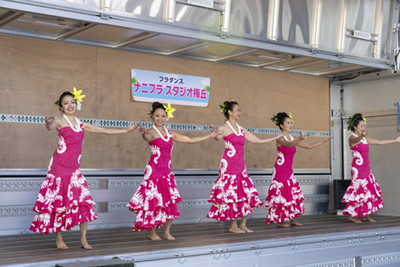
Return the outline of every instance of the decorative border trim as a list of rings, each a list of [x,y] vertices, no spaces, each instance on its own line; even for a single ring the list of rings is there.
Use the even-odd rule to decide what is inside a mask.
[[[0,216],[12,216],[29,215],[33,215],[36,213],[31,209],[33,209],[33,205],[21,205],[17,206],[0,206]]]
[[[8,206],[0,206],[0,216],[11,216],[32,215],[36,214],[32,211],[33,205],[12,205]],[[207,201],[209,199],[187,199],[189,200],[184,200],[177,205],[181,208],[206,207],[213,205]],[[107,212],[111,212],[126,211],[127,209],[127,202],[107,202]],[[305,202],[329,202],[329,195],[305,195]],[[95,212],[99,212],[99,205],[102,203],[96,203],[98,204],[93,206]],[[400,254],[398,254],[396,260],[400,258]],[[260,196],[261,199],[265,199],[266,197]],[[381,257],[387,257],[386,255]]]
[[[348,259],[344,260],[334,261],[321,263],[308,265],[302,265],[301,267],[305,266],[314,267],[352,267],[354,266],[354,262],[353,259]]]
[[[184,201],[178,203],[178,207],[184,208],[182,207],[192,207],[207,206],[211,206],[212,204],[208,202],[208,199],[192,199],[188,200],[182,200]],[[108,202],[107,207],[108,212],[113,212],[127,210],[128,208],[126,207],[127,203],[128,202]]]
[[[196,178],[188,179],[183,179],[177,178],[176,181],[177,186],[206,186],[211,188],[214,184],[218,176],[216,175],[215,177],[205,178],[200,179]],[[108,188],[135,188],[139,187],[143,180],[135,178],[134,179],[130,178],[124,179],[118,179],[108,180]],[[297,178],[298,182],[302,185],[313,184],[311,185],[318,184],[324,184],[328,185],[331,181],[331,175],[326,177],[316,178]],[[252,178],[254,185],[264,186],[268,186],[271,184],[272,178]]]
[[[35,191],[40,189],[43,182],[44,178],[42,179],[32,179],[26,180],[20,179],[4,180],[0,180],[0,191]],[[138,188],[143,181],[142,178],[106,179],[100,178],[98,179],[86,179],[89,189],[94,190],[99,189],[99,180],[107,180],[107,189],[132,188]],[[187,186],[191,187],[195,186],[200,187],[212,187],[217,179],[217,175],[214,177],[207,178],[197,179],[199,178],[183,179],[177,178],[176,181],[177,186],[187,187]],[[329,184],[331,180],[330,176],[319,178],[297,178],[298,182],[302,185],[311,184]],[[252,178],[254,185],[263,186],[270,186],[272,178]]]
[[[110,189],[129,188],[138,188],[143,181],[143,179],[114,179],[110,180],[109,178],[107,188]]]
[[[380,267],[382,263],[387,263],[400,262],[400,253],[396,252],[398,253],[395,253],[379,255],[368,256],[362,257],[362,266],[373,265],[379,264]]]
[[[209,202],[208,203],[208,199],[188,199],[178,203],[178,207],[184,208],[187,207],[201,207],[210,206],[213,204]],[[127,209],[126,204],[127,206],[127,202],[108,202],[107,207],[107,211],[110,212],[120,211],[125,210]],[[327,195],[306,195],[305,198],[305,202],[328,202],[329,200],[329,196]],[[265,197],[260,197],[261,199],[265,199]]]
[[[396,262],[400,262],[400,253],[396,252],[397,253],[383,254],[379,255],[365,256],[361,257],[361,265],[364,266],[383,266],[384,263],[392,264]],[[348,259],[341,259],[343,260],[324,262],[315,264],[307,265],[302,265],[299,267],[306,267],[304,266],[311,267],[353,267],[354,265],[354,258],[352,259],[346,258]]]
[[[34,215],[37,213],[33,211],[34,204],[31,205],[20,205],[0,206],[0,216],[6,217],[11,216],[19,216],[30,215]],[[100,212],[98,211],[99,205],[94,205],[93,208],[96,213]]]
[[[329,195],[325,194],[322,194],[318,195],[305,195],[305,200],[303,201],[309,203],[312,202],[329,202],[330,198]]]
[[[150,128],[153,124],[152,122],[136,121],[113,120],[95,119],[81,118],[80,120],[83,122],[89,123],[96,126],[105,127],[114,127],[118,128],[122,127],[126,128],[139,122],[143,127]],[[23,115],[13,114],[0,114],[0,122],[24,123],[45,124],[44,116]],[[165,123],[166,128],[170,130],[197,131],[202,131],[209,132],[209,125],[190,124],[172,123]],[[254,134],[261,134],[276,135],[281,132],[279,129],[263,128],[245,127],[248,131]],[[293,135],[300,135],[300,133],[305,133],[315,137],[328,137],[330,133],[321,131],[304,131],[294,130],[290,133]]]
[[[1,180],[0,183],[0,192],[3,191],[39,191],[41,187],[44,180],[44,177],[43,179],[27,180]],[[96,179],[92,180],[86,180],[88,185],[89,189],[94,190],[99,188],[99,181]]]

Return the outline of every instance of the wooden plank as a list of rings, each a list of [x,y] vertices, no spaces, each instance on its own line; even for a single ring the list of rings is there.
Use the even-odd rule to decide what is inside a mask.
[[[0,238],[0,264],[12,264],[36,261],[69,259],[86,257],[98,255],[109,255],[170,249],[211,245],[217,245],[266,240],[278,240],[284,238],[290,238],[294,240],[301,237],[313,237],[317,235],[328,234],[377,230],[390,228],[394,229],[400,227],[400,223],[396,217],[375,216],[377,223],[354,224],[345,217],[333,215],[325,215],[321,216],[302,216],[297,220],[302,223],[303,227],[293,227],[286,229],[278,228],[274,225],[264,225],[264,219],[249,219],[248,228],[255,230],[254,234],[233,234],[228,231],[230,222],[214,222],[173,225],[172,233],[177,239],[173,242],[164,241],[156,242],[147,239],[148,232],[132,232],[130,228],[122,228],[95,230],[88,230],[88,239],[94,248],[91,252],[80,248],[80,231],[63,232],[64,241],[71,247],[67,250],[55,250],[54,235],[43,236],[39,235],[28,235],[8,236]],[[157,232],[162,236],[162,229]]]
[[[329,88],[328,79],[195,61],[105,49],[5,36],[0,36],[1,60],[5,62],[5,82],[0,82],[0,89],[7,89],[7,80],[10,80],[10,91],[0,91],[7,99],[7,113],[34,115],[61,115],[53,103],[63,90],[71,90],[73,86],[83,90],[87,96],[84,100],[83,110],[77,113],[78,117],[101,119],[151,121],[149,117],[150,103],[134,102],[130,101],[130,69],[134,68],[171,73],[211,77],[211,99],[209,108],[178,106],[173,119],[169,122],[189,124],[213,124],[222,125],[226,119],[220,112],[219,106],[223,101],[234,99],[240,103],[243,113],[239,124],[246,127],[276,128],[269,118],[274,114],[282,110],[294,113],[295,129],[303,129],[317,131],[329,131]],[[87,134],[83,151],[82,168],[144,168],[150,154],[147,143],[136,132],[122,136],[104,136]],[[29,163],[29,158],[34,158],[33,150],[43,154],[52,155],[55,146],[43,146],[51,137],[42,128],[27,124],[23,126],[13,126],[13,131],[6,131],[7,139],[6,154],[11,157],[0,161],[0,168],[46,168],[48,163],[49,157],[36,158]],[[198,168],[218,168],[223,149],[223,142],[217,143],[211,140],[200,144],[188,145],[176,144],[173,153],[173,168],[183,169]],[[247,143],[245,156],[248,168],[272,168],[276,158],[276,149],[273,144],[258,146]],[[310,151],[303,151],[295,159],[295,168],[329,168],[329,145]],[[204,132],[181,132],[192,137],[208,134]],[[13,134],[15,129],[28,132]],[[33,134],[35,141],[28,137],[29,133]],[[321,138],[310,139],[318,142]],[[262,139],[270,136],[260,135]],[[13,73],[6,73],[11,69]]]

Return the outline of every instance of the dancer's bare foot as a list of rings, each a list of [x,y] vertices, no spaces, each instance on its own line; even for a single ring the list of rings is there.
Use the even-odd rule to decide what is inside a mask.
[[[364,223],[358,219],[359,218],[353,217],[349,217],[349,220],[353,221],[355,223]]]
[[[363,218],[363,221],[368,222],[377,222],[371,218],[369,217],[371,216],[367,216]]]
[[[245,233],[245,231],[236,226],[237,227],[231,226],[229,230],[230,232],[235,233]]]
[[[149,239],[153,241],[162,240],[156,233],[152,234],[149,234]]]
[[[254,231],[247,228],[246,226],[240,225],[240,229],[246,232],[247,233],[253,233]]]
[[[277,227],[287,228],[291,226],[290,225],[285,223],[277,223],[277,225],[276,223]]]
[[[153,241],[163,240],[157,235],[157,234],[155,230],[155,228],[150,228],[149,231],[149,239]]]
[[[291,220],[290,221],[290,225],[298,226],[302,226],[302,224],[293,219]]]
[[[68,246],[64,243],[61,232],[56,232],[56,247],[59,249],[68,249]]]
[[[82,248],[89,250],[93,249],[92,248],[92,247],[86,240],[82,240],[81,238],[81,242]]]
[[[56,241],[57,250],[58,249],[68,249],[68,247],[61,239],[61,242]]]
[[[168,233],[169,234],[164,234],[163,239],[171,241],[176,239],[172,236],[172,235]]]

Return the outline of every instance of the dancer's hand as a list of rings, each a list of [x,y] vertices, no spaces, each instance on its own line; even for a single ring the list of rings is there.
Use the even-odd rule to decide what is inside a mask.
[[[210,131],[212,132],[216,131],[216,128],[212,123],[209,127]]]
[[[334,137],[328,137],[324,139],[323,142],[323,143],[327,142],[333,138]]]
[[[45,116],[45,120],[47,124],[52,124],[54,122],[55,118],[54,116]]]
[[[308,139],[306,138],[310,135],[308,134],[302,134],[301,133],[300,138],[303,140]]]
[[[396,138],[396,142],[400,142],[400,136]]]
[[[369,132],[365,130],[365,132],[364,130],[361,134],[364,136],[367,136]]]
[[[222,135],[223,134],[216,131],[213,131],[209,136],[210,138],[214,138],[218,137]]]
[[[133,131],[140,126],[140,123],[137,123],[133,125],[128,128],[127,131],[129,132]]]
[[[141,126],[139,130],[139,131],[141,134],[145,134],[147,130],[144,126]]]

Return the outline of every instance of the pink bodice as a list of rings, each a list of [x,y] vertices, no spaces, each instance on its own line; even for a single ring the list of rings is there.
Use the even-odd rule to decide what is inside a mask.
[[[275,170],[275,174],[274,180],[281,182],[285,181],[291,177],[293,173],[293,159],[296,152],[296,148],[295,146],[291,147],[287,147],[282,145],[278,147],[277,146],[278,156],[276,162],[274,166]]]
[[[58,147],[53,155],[52,161],[63,166],[68,168],[79,169],[80,165],[81,155],[84,136],[83,124],[81,122],[80,126],[83,131],[76,132],[70,127],[65,127],[61,128],[58,132],[59,141],[58,143]]]
[[[225,149],[222,159],[226,160],[229,163],[227,167],[227,173],[241,173],[245,168],[244,150],[245,142],[244,131],[240,128],[241,135],[237,136],[234,132],[224,137]]]
[[[173,146],[172,134],[168,131],[169,138],[168,142],[164,141],[161,137],[155,139],[150,142],[149,143],[150,148],[151,152],[151,156],[149,161],[148,163],[152,168],[164,173],[170,173],[171,171],[171,154]],[[164,137],[166,139],[167,137],[168,136]]]
[[[367,142],[364,138],[361,142],[351,148],[352,156],[353,156],[352,167],[357,169],[358,173],[357,177],[360,178],[365,178],[369,177],[371,171],[370,167],[369,156],[369,146]]]

